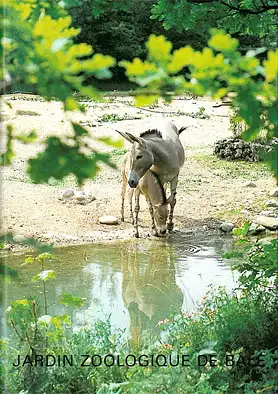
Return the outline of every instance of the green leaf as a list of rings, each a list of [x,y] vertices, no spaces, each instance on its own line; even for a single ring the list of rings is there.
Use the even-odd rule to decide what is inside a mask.
[[[79,137],[83,136],[88,135],[88,131],[85,128],[78,124],[73,122],[71,122],[72,125],[75,133],[77,137]]]
[[[51,318],[51,324],[52,324],[57,328],[59,329],[62,328],[63,323],[69,326],[71,323],[71,317],[68,315],[62,315],[60,316],[55,316]]]
[[[34,257],[27,257],[26,259],[25,257],[24,263],[21,264],[21,266],[23,266],[34,263],[36,261]]]
[[[75,307],[79,308],[84,305],[84,301],[79,297],[72,296],[72,295],[67,293],[63,293],[59,301],[62,304],[66,306]]]
[[[37,139],[38,136],[35,130],[32,130],[31,132],[25,135],[16,136],[15,138],[20,141],[24,143],[25,144],[33,142]]]
[[[50,279],[54,279],[56,278],[56,274],[55,271],[51,270],[44,270],[32,277],[31,281],[34,282],[40,281],[44,281],[44,282],[49,280]]]
[[[114,140],[109,137],[97,137],[96,140],[102,142],[107,145],[112,146],[116,148],[122,148],[124,147],[124,143],[123,140],[118,140],[120,139]]]

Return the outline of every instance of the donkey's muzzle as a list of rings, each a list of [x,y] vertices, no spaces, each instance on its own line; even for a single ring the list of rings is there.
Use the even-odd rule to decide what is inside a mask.
[[[134,181],[136,180],[130,179],[129,178],[128,183],[131,188],[136,188],[138,184],[138,182]]]

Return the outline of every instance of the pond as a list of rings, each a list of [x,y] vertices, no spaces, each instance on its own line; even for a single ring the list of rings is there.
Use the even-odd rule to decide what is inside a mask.
[[[146,330],[156,331],[158,322],[166,318],[172,312],[193,312],[210,284],[225,286],[229,291],[236,287],[237,273],[232,271],[229,261],[221,259],[221,254],[230,249],[233,241],[232,237],[206,238],[196,243],[196,238],[191,242],[180,233],[166,239],[132,240],[101,244],[97,244],[67,247],[60,248],[55,250],[55,259],[45,264],[45,269],[53,269],[56,273],[56,279],[46,281],[46,291],[47,313],[51,315],[69,313],[67,308],[58,302],[60,296],[65,292],[82,298],[86,301],[83,307],[72,312],[73,324],[75,328],[91,324],[97,317],[106,320],[109,315],[114,328],[126,329],[134,337]],[[45,315],[43,285],[39,282],[31,282],[31,277],[40,271],[40,267],[37,263],[20,267],[28,254],[12,255],[5,258],[5,263],[20,271],[20,279],[12,282],[6,287],[5,303],[0,308],[4,311],[13,299],[21,299],[31,296],[35,296],[41,308],[41,313]]]

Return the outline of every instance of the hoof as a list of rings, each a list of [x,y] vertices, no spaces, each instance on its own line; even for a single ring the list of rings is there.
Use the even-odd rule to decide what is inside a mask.
[[[168,232],[171,233],[173,230],[174,226],[173,222],[172,224],[168,224],[167,227]]]
[[[139,238],[139,233],[137,232],[138,233],[134,233],[134,237],[137,238]]]

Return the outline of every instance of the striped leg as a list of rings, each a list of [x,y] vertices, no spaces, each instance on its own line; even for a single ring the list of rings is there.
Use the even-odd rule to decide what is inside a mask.
[[[121,221],[124,222],[124,206],[126,191],[127,182],[127,178],[124,171],[122,171],[122,190],[121,195],[122,199],[121,210]]]
[[[132,201],[133,197],[134,189],[129,188],[128,193],[129,208],[130,210],[130,219],[133,226],[134,224],[134,219],[133,210]]]
[[[152,204],[149,198],[146,197],[147,202],[149,207],[150,216],[151,216],[152,225],[152,229],[153,235],[158,236],[158,232],[156,226],[154,216],[154,212]]]
[[[169,219],[167,225],[167,229],[170,233],[172,231],[174,226],[173,222],[173,218],[174,208],[176,204],[176,191],[178,180],[178,174],[170,183],[171,194],[170,199],[170,208]]]
[[[141,192],[136,189],[135,194],[135,213],[134,230],[134,236],[137,238],[139,238],[138,225],[138,216],[140,208],[139,201],[140,193]]]

